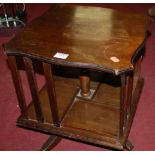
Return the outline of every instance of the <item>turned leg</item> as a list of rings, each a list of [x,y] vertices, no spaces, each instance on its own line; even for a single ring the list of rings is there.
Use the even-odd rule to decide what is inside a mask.
[[[90,95],[91,94],[90,87],[90,76],[88,71],[86,70],[81,70],[80,80],[81,92],[81,96],[86,97]]]
[[[42,146],[40,150],[41,151],[47,151],[54,147],[55,146],[60,142],[61,138],[61,137],[53,135],[52,134]]]

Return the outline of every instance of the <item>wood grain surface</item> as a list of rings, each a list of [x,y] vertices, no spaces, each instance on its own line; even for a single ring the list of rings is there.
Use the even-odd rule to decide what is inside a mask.
[[[146,36],[148,18],[146,15],[142,15],[130,13],[126,13],[110,9],[95,7],[86,6],[68,5],[57,4],[51,6],[51,9],[47,11],[44,15],[38,18],[29,24],[24,28],[23,32],[18,34],[14,39],[5,46],[8,55],[21,55],[21,54],[35,58],[41,59],[52,63],[78,67],[88,68],[92,68],[105,71],[108,71],[116,74],[133,69],[132,58],[136,52],[139,47],[142,46]],[[54,58],[54,55],[58,52],[69,54],[69,56],[65,59]]]

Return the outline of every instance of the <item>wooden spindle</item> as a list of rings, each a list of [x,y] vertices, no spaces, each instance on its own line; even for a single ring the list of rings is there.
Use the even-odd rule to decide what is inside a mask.
[[[90,76],[88,71],[83,69],[81,71],[80,80],[81,94],[81,96],[85,97],[89,96],[91,92],[90,91]]]
[[[16,60],[15,56],[8,56],[8,60],[9,66],[11,71],[14,84],[17,96],[20,109],[21,113],[24,118],[27,118],[27,116],[26,103],[23,89],[21,79],[19,72],[19,70],[17,68]]]
[[[43,115],[40,101],[38,92],[38,88],[36,80],[34,71],[31,59],[25,57],[24,60],[25,67],[26,71],[29,84],[30,88],[30,93],[31,91],[32,98],[34,105],[35,109],[36,117],[39,122],[43,122],[44,120],[44,119]]]
[[[53,79],[52,72],[51,64],[45,63],[43,63],[43,67],[45,76],[46,83],[48,94],[49,99],[50,103],[51,112],[53,120],[53,124],[56,124],[54,125],[59,126],[59,120],[58,109],[56,99],[55,87]]]

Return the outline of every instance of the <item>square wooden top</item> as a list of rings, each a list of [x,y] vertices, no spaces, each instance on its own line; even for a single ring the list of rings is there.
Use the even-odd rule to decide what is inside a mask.
[[[144,15],[135,14],[131,13],[126,13],[110,9],[103,8],[99,7],[94,7],[71,5],[66,5],[58,4],[56,5],[52,5],[50,10],[49,10],[42,16],[38,18],[26,26],[23,31],[16,36],[13,40],[6,45],[6,53],[9,55],[23,55],[44,60],[50,62],[64,65],[81,67],[92,68],[101,70],[108,71],[118,74],[123,71],[132,70],[133,66],[132,61],[131,61],[137,49],[144,44],[144,39],[145,41],[147,27],[148,17]],[[68,57],[65,59],[55,58],[54,56],[57,52],[68,54]]]

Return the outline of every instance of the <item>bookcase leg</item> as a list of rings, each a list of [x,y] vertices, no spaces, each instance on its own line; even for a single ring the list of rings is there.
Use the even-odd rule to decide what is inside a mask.
[[[41,151],[47,151],[54,147],[55,146],[60,142],[61,138],[61,137],[53,135],[52,134],[42,146],[40,150]]]
[[[133,149],[134,147],[130,141],[128,139],[125,146],[125,149],[129,151]]]

